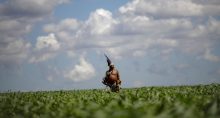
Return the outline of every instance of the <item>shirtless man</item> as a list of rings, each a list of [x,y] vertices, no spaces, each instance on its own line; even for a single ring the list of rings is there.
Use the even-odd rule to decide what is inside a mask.
[[[116,69],[112,63],[109,65],[109,70],[106,71],[106,75],[105,78],[104,78],[102,83],[108,86],[112,89],[115,89],[111,87],[115,86],[113,85],[116,84],[115,88],[116,90],[114,91],[118,92],[120,88],[119,85],[121,85],[121,82],[118,70]]]

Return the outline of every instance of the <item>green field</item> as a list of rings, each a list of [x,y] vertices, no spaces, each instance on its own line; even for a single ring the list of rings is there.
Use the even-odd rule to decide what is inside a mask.
[[[104,90],[97,89],[95,90],[83,90],[61,91],[28,92],[20,92],[0,93],[0,118],[17,117],[28,117],[26,118],[35,117],[41,117],[54,117],[52,118],[62,117],[66,118],[71,117],[81,118],[85,117],[92,118],[106,118],[104,117],[113,118],[149,118],[153,117],[162,118],[177,118],[181,117],[188,118],[197,118],[201,117],[206,118],[210,117],[213,118],[220,118],[220,85],[214,84],[210,85],[188,86],[164,87],[148,87],[128,89],[123,89],[118,93],[107,92]]]

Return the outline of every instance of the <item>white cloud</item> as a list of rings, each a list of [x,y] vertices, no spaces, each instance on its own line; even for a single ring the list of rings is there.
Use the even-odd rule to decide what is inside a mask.
[[[134,11],[136,10],[136,6],[139,4],[140,0],[134,0],[131,2],[129,2],[125,5],[120,7],[119,10],[121,13],[135,12]]]
[[[188,30],[192,28],[192,24],[190,20],[185,18],[177,19],[178,18],[160,19],[155,19],[145,16],[140,16],[136,15],[138,16],[124,16],[119,20],[121,21],[119,25],[117,25],[116,34],[122,34],[126,35],[131,34],[135,35],[138,34],[142,34],[152,37],[161,37],[162,34],[166,36],[172,35],[170,34],[179,30],[182,31]]]
[[[182,51],[189,54],[200,55],[206,52],[206,49],[215,48],[215,45],[219,43],[220,29],[220,22],[217,20],[211,17],[204,23],[199,24],[194,26],[192,29],[184,31],[185,33],[181,34],[183,35],[178,36],[180,40],[179,41],[179,46],[178,48]]]
[[[42,19],[51,15],[55,6],[68,2],[68,0],[52,0],[54,1],[48,0],[8,0],[0,3],[0,45],[1,47],[0,52],[1,50],[0,57],[0,64],[8,63],[9,64],[15,62],[22,62],[29,57],[31,49],[32,49],[30,42],[27,40],[29,40],[26,35],[31,32],[32,28],[36,22],[38,22],[44,20]],[[10,53],[13,52],[15,53]]]
[[[8,36],[11,32],[13,36],[14,35],[20,35],[30,32],[31,26],[23,22],[20,22],[16,20],[12,19],[7,19],[9,20],[1,20],[0,23],[0,32],[5,34],[2,34],[5,35],[7,34]],[[23,27],[22,29],[18,29],[22,27]]]
[[[59,50],[60,46],[60,45],[55,36],[52,32],[51,34],[50,34],[47,36],[39,36],[37,39],[36,48],[37,50],[48,49],[54,51]]]
[[[31,44],[27,41],[24,40],[22,36],[30,32],[31,26],[28,24],[14,20],[14,19],[3,20],[2,21],[0,17],[0,63],[8,63],[8,65],[11,61],[12,63],[16,62],[16,63],[20,62],[28,57],[28,53],[31,47]],[[21,28],[22,26],[22,30]]]
[[[217,40],[219,39],[220,31],[220,21],[211,17],[210,16],[206,23],[197,25],[190,33],[189,31],[189,37],[192,38],[205,38],[214,40],[218,39]]]
[[[73,18],[69,18],[62,20],[58,23],[52,23],[44,26],[44,32],[54,32],[56,35],[59,42],[64,48],[68,55],[72,56],[76,55],[78,49],[86,51],[89,49],[93,49],[99,51],[107,52],[115,58],[119,59],[125,56],[143,56],[150,53],[159,53],[159,55],[169,59],[169,55],[173,52],[188,54],[192,54],[198,56],[205,52],[205,49],[212,47],[217,40],[211,41],[218,38],[220,34],[219,26],[219,22],[216,18],[209,17],[208,20],[201,17],[205,15],[203,9],[207,4],[202,3],[189,0],[178,1],[170,0],[166,1],[158,0],[152,1],[135,0],[123,6],[119,10],[120,13],[115,16],[109,11],[104,9],[98,9],[91,13],[88,19],[84,21],[79,21]],[[148,4],[149,8],[143,6]]]
[[[80,25],[80,22],[77,20],[73,18],[66,18],[68,19],[63,19],[63,20],[56,24],[49,24],[45,25],[43,29],[44,31],[49,33],[52,32],[68,31],[72,31],[72,32],[78,29]]]
[[[61,44],[65,46],[69,55],[71,55],[79,49],[94,49],[101,50],[108,53],[112,55],[116,58],[119,58],[124,55],[131,55],[136,56],[140,55],[144,56],[145,52],[147,52],[149,48],[154,48],[161,47],[161,49],[166,50],[163,48],[174,48],[178,45],[178,41],[172,38],[170,38],[173,34],[173,32],[177,31],[181,32],[192,28],[192,24],[190,20],[182,18],[180,19],[173,18],[165,19],[154,19],[150,17],[146,16],[142,16],[136,15],[130,16],[122,15],[114,18],[111,12],[103,9],[98,9],[93,12],[92,11],[87,21],[81,22],[71,18],[65,19],[57,23],[53,23],[45,25],[44,30],[46,32],[54,32],[58,38]],[[73,26],[72,30],[66,30],[71,26]]]
[[[65,45],[65,47],[63,48],[70,49],[72,51],[74,47],[74,46],[76,43],[77,36],[77,32],[80,32],[81,29],[83,24],[82,23],[82,22],[77,20],[73,18],[66,18],[68,19],[64,19],[57,23],[53,23],[47,24],[43,27],[43,30],[48,33],[54,32],[52,33],[56,34],[56,37],[57,39],[61,45]],[[67,50],[68,52],[70,51],[68,50]]]
[[[49,36],[39,36],[37,39],[36,45],[35,46],[35,50],[33,50],[32,54],[29,60],[30,63],[33,63],[45,61],[54,57],[55,57],[60,50],[61,47],[59,42],[57,40],[54,34],[52,33],[50,34],[47,35]]]
[[[204,57],[204,59],[214,62],[219,62],[220,61],[220,57],[213,55],[210,51],[210,49],[206,49],[205,53],[203,57]]]
[[[132,0],[134,1],[130,2],[123,6],[119,8],[119,11],[124,14],[140,14],[145,15],[147,14],[159,16],[195,16],[202,15],[202,5],[193,3],[191,0],[153,0]]]
[[[107,47],[104,49],[105,51],[106,52],[114,57],[114,58],[119,59],[124,56],[143,56],[148,52],[151,50],[155,49],[162,50],[172,48],[176,48],[174,47],[178,46],[178,42],[176,40],[172,39],[143,39],[146,37],[138,37],[138,38],[134,36],[130,36],[129,39],[127,36],[127,39],[124,39],[124,43],[121,43],[121,45],[115,47],[114,45],[111,47]]]
[[[111,12],[103,9],[97,9],[96,11],[92,12],[87,20],[83,22],[84,21],[79,21],[75,19],[71,18],[66,19],[62,20],[58,23],[54,23],[48,24],[44,26],[44,31],[47,32],[53,32],[56,34],[57,38],[61,44],[65,45],[65,51],[66,49],[68,55],[72,56],[74,54],[73,50],[76,51],[76,49],[83,49],[88,47],[91,48],[104,47],[108,46],[112,46],[112,44],[117,42],[119,41],[106,39],[104,38],[108,35],[109,37],[117,22],[114,18],[113,20],[112,14]]]
[[[167,32],[171,32],[180,28],[187,29],[192,26],[189,21],[183,19],[179,20],[175,19],[161,20],[157,20],[155,21],[146,17],[131,17],[127,19],[120,18],[117,20],[117,24],[114,24],[114,27],[111,28],[112,32],[108,32],[108,35],[104,35],[97,32],[96,35],[90,33],[93,32],[96,25],[91,29],[87,28],[88,24],[87,25],[88,21],[84,22],[84,27],[78,27],[80,32],[74,33],[71,31],[60,28],[60,23],[56,25],[54,24],[52,29],[61,29],[59,30],[55,30],[55,32],[59,37],[62,44],[69,49],[71,49],[71,54],[74,54],[72,50],[76,51],[76,49],[96,48],[100,50],[100,46],[103,51],[105,51],[111,54],[116,58],[120,58],[120,56],[125,55],[137,55],[138,49],[140,53],[140,47],[142,52],[146,51],[146,49],[159,46],[164,48],[167,47],[175,47],[178,45],[178,41],[173,39],[161,38],[160,33]],[[121,31],[121,25],[125,29],[131,31]],[[152,34],[148,36],[150,38],[146,38],[147,34]],[[46,26],[45,29],[49,29],[46,27],[50,25],[46,25]],[[157,28],[161,28],[158,32]],[[70,54],[68,49],[67,51],[69,55]],[[143,33],[137,33],[141,31]],[[130,32],[133,35],[129,35]],[[94,22],[90,24],[95,24]],[[154,35],[158,34],[158,36]],[[142,55],[146,53],[143,53],[142,53]]]
[[[209,17],[207,21],[201,17],[209,13],[212,15],[216,15],[216,13],[211,13],[211,9],[215,9],[218,11],[217,7],[220,3],[216,1],[204,2],[206,1],[188,0],[169,0],[165,1],[161,0],[151,0],[147,1],[143,0],[134,0],[119,8],[120,13],[115,16],[109,11],[104,9],[98,9],[91,13],[88,19],[84,21],[80,21],[74,18],[66,18],[57,23],[51,23],[44,26],[43,30],[48,33],[54,33],[47,36],[39,36],[37,39],[36,47],[39,51],[34,50],[35,55],[30,58],[31,62],[38,62],[47,60],[54,57],[59,51],[64,50],[70,55],[73,56],[78,49],[93,49],[105,51],[117,58],[127,55],[136,56],[143,56],[151,50],[155,49],[164,54],[169,55],[171,51],[167,50],[174,50],[174,49],[182,51],[186,53],[199,54],[204,53],[206,49],[212,47],[215,42],[209,40],[213,39],[217,42],[220,32],[220,24],[218,20],[213,17]],[[56,0],[52,1],[46,0],[33,1],[27,0],[14,0],[16,1],[9,0],[8,2],[4,2],[0,6],[0,12],[3,20],[0,20],[0,37],[3,41],[6,48],[12,44],[16,43],[16,39],[23,40],[21,37],[23,37],[30,32],[33,25],[37,19],[42,18],[51,14],[55,6],[68,2],[68,0]],[[15,53],[19,56],[22,55],[26,57],[28,51],[23,51],[25,52]],[[20,41],[27,45],[30,49],[30,44],[26,41]],[[206,52],[205,58],[210,57],[209,53]],[[12,19],[15,14],[20,14],[16,18]],[[198,15],[203,20],[197,20]],[[4,57],[7,57],[6,50]],[[194,18],[190,19],[192,15]],[[26,9],[34,8],[30,10]]]
[[[208,16],[213,15],[219,15],[220,9],[219,4],[220,6],[220,1],[218,0],[192,0],[193,3],[194,1],[194,3],[202,5],[204,7],[202,8],[203,14],[204,14]]]
[[[219,5],[220,5],[219,1],[213,0],[206,1],[204,0],[160,0],[134,0],[130,2],[129,2],[125,5],[120,7],[119,9],[120,13],[130,15],[134,14],[139,15],[151,15],[155,16],[164,17],[189,16],[202,16],[219,15],[220,10]]]
[[[76,64],[75,67],[71,70],[65,73],[64,72],[64,77],[72,80],[75,82],[78,82],[91,79],[94,75],[95,77],[95,70],[93,66],[93,65],[88,62],[82,57],[80,58],[80,62],[77,66]]]
[[[88,32],[92,34],[93,35],[99,35],[106,34],[110,33],[114,25],[118,23],[117,22],[114,18],[113,20],[112,14],[111,12],[103,9],[97,9],[96,11],[91,13],[88,20],[85,22],[86,26],[85,27],[90,31]]]
[[[31,44],[22,40],[16,40],[14,41],[4,42],[8,45],[4,45],[0,46],[0,61],[4,63],[13,62],[19,63],[22,60],[27,58],[28,56],[31,45]]]
[[[32,63],[42,62],[52,58],[56,56],[56,54],[51,52],[50,53],[46,52],[44,53],[39,53],[41,54],[37,53],[36,53],[29,58],[29,62]]]

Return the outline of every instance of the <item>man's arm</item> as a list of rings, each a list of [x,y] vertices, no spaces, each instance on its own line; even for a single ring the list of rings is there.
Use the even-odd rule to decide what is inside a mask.
[[[120,81],[120,77],[118,69],[117,72],[117,77]]]
[[[117,72],[118,84],[121,85],[120,75],[118,69]]]

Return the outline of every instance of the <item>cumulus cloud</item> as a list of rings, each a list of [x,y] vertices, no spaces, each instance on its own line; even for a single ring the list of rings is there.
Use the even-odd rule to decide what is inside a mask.
[[[82,22],[76,19],[72,18],[66,18],[68,19],[64,19],[59,22],[55,23],[46,24],[43,28],[44,31],[48,33],[54,32],[52,33],[56,34],[57,39],[61,45],[65,45],[65,47],[64,47],[68,53],[68,54],[70,53],[74,54],[75,53],[71,51],[74,50],[75,46],[76,45],[79,45],[77,44],[76,43],[77,37],[78,34],[76,33],[80,32],[81,29],[83,24]]]
[[[56,24],[53,23],[45,25],[43,29],[44,31],[49,33],[52,32],[68,31],[72,31],[72,32],[78,29],[80,25],[80,22],[77,20],[73,18],[66,18],[68,19],[63,19],[63,20]]]
[[[3,64],[9,64],[10,62],[14,63],[18,63],[22,60],[27,58],[28,56],[31,45],[31,44],[22,40],[14,40],[16,41],[12,41],[4,42],[0,43],[1,47],[0,45],[0,62]],[[5,44],[7,45],[4,45]]]
[[[137,37],[131,37],[127,39],[127,43],[125,40],[123,45],[122,43],[121,45],[116,47],[112,46],[113,47],[108,47],[104,50],[113,56],[114,58],[119,59],[124,56],[133,56],[137,57],[140,56],[144,56],[145,54],[146,53],[153,49],[164,50],[168,48],[176,48],[174,47],[178,46],[178,42],[176,40],[172,39],[143,39],[146,37],[142,36],[144,37],[139,37],[136,39],[131,39]]]
[[[203,9],[208,5],[207,3],[188,0],[178,1],[170,0],[166,1],[158,0],[154,1],[134,0],[119,8],[119,12],[118,16],[114,16],[110,11],[103,9],[98,9],[91,13],[86,21],[81,21],[71,18],[62,20],[58,23],[53,23],[45,25],[44,30],[46,32],[54,32],[63,45],[68,48],[67,53],[75,56],[74,51],[81,49],[90,49],[101,50],[108,53],[118,59],[124,56],[143,56],[152,50],[156,50],[160,52],[162,56],[170,57],[168,56],[174,50],[189,54],[198,55],[205,52],[205,49],[212,47],[217,40],[220,34],[219,31],[219,21],[212,17],[203,19],[201,16],[205,16],[206,15]],[[202,18],[202,21],[196,18]],[[216,41],[209,41],[214,39]],[[164,17],[157,17],[162,16]]]
[[[220,1],[218,0],[207,0],[209,1],[205,0],[192,0],[193,3],[194,1],[194,3],[202,5],[204,7],[202,8],[203,14],[210,16],[208,15],[219,15],[220,7],[219,9]]]
[[[6,0],[0,3],[0,43],[1,47],[0,60],[0,64],[8,63],[9,64],[14,62],[18,63],[23,61],[28,58],[32,47],[30,42],[26,35],[31,32],[32,28],[36,22],[41,21],[42,19],[51,15],[55,6],[68,2],[68,0],[37,0],[39,1],[33,0]]]
[[[151,18],[147,16],[140,16],[136,15],[138,16],[124,16],[120,18],[120,23],[115,31],[116,34],[125,35],[141,35],[139,34],[145,35],[149,37],[157,37],[161,38],[161,34],[162,34],[168,37],[169,36],[173,34],[175,32],[179,30],[179,32],[181,31],[190,30],[188,29],[192,28],[192,24],[190,20],[188,19],[183,18],[181,19],[174,18],[164,19],[157,19]]]
[[[91,13],[89,18],[85,22],[81,22],[74,20],[73,26],[77,26],[78,31],[74,30],[67,30],[63,28],[61,24],[67,20],[65,19],[56,24],[53,23],[45,25],[44,30],[45,32],[54,31],[62,43],[71,50],[91,48],[106,51],[112,55],[116,58],[120,58],[120,56],[125,55],[136,55],[136,56],[140,55],[140,52],[150,48],[159,46],[163,48],[168,47],[175,47],[179,44],[176,40],[167,38],[166,37],[162,38],[156,35],[164,32],[170,32],[174,31],[180,28],[187,29],[192,26],[189,21],[184,19],[179,20],[175,19],[159,20],[154,20],[144,16],[128,17],[113,18],[111,12],[103,9],[99,9]],[[158,31],[157,28],[162,29]],[[149,39],[145,37],[148,35]]]
[[[198,26],[195,26],[193,30],[190,31],[192,32],[189,32],[189,38],[205,38],[213,40],[217,40],[219,39],[218,37],[220,34],[220,21],[211,17],[210,16],[206,23],[197,25]]]
[[[208,20],[204,21],[206,23],[199,24],[194,26],[192,29],[188,30],[185,31],[185,34],[181,34],[181,35],[177,37],[180,45],[179,44],[179,49],[185,53],[197,55],[200,55],[204,53],[212,48],[216,48],[215,45],[218,44],[219,44],[220,29],[219,24],[220,26],[220,22],[218,20],[211,17],[212,18],[208,18]]]
[[[135,0],[131,2],[130,2],[125,5],[121,7],[120,7],[119,11],[122,13],[131,14],[133,13],[138,14],[147,14],[159,16],[194,16],[201,15],[202,13],[202,6],[198,4],[193,3],[191,0],[165,0],[167,1],[161,0],[147,0],[149,1],[141,0]]]
[[[93,49],[99,51],[107,52],[115,58],[120,58],[126,56],[143,56],[153,51],[151,50],[156,50],[163,56],[168,57],[174,50],[186,53],[197,55],[205,54],[204,58],[210,57],[209,53],[205,53],[206,49],[211,48],[217,41],[220,34],[219,30],[220,22],[214,17],[205,18],[208,12],[212,15],[216,15],[216,13],[210,13],[212,9],[218,9],[215,7],[218,3],[211,1],[209,2],[193,0],[185,0],[181,1],[177,0],[169,0],[165,1],[161,0],[151,0],[147,1],[143,0],[133,0],[120,7],[117,16],[116,16],[109,11],[101,8],[91,12],[87,20],[81,21],[74,18],[67,18],[55,23],[46,24],[43,28],[43,31],[51,35],[37,37],[37,42],[35,48],[39,50],[34,52],[38,56],[31,56],[31,62],[38,62],[45,61],[56,56],[60,51],[65,52],[69,55],[75,55],[76,51],[80,49],[81,50]],[[25,26],[24,30],[14,30],[14,36],[20,37],[31,31],[32,23],[25,21],[14,19],[16,20],[8,21],[4,20],[1,25],[5,27],[3,30],[0,28],[1,33],[2,32],[12,31],[16,26],[18,29],[22,26]],[[55,0],[54,3],[48,4],[52,1],[45,0],[41,0],[33,3],[39,5],[44,5],[45,9],[34,9],[29,13],[33,14],[36,12],[40,17],[50,14],[55,6],[67,2],[66,0]],[[6,8],[11,8],[9,4],[13,1],[10,1],[0,6],[0,11],[6,15],[6,13],[10,16],[9,13],[5,12]],[[21,12],[31,6],[27,6],[22,7],[17,5],[18,12],[20,9],[20,13],[28,16],[28,13]],[[26,4],[29,4],[30,1],[23,0],[15,2]],[[1,35],[3,36],[9,39],[8,35]],[[13,9],[8,11],[12,14]],[[11,22],[10,24],[3,22]],[[44,14],[41,10],[45,11]]]
[[[196,1],[187,0],[179,1],[169,0],[165,1],[161,0],[154,0],[150,1],[140,0],[134,0],[119,8],[119,11],[121,16],[119,19],[120,22],[116,30],[117,34],[124,35],[129,35],[134,39],[142,37],[142,43],[151,38],[150,42],[154,42],[154,40],[163,39],[172,39],[179,45],[174,49],[178,51],[199,56],[203,53],[205,53],[206,49],[212,48],[216,44],[214,43],[219,43],[218,37],[220,36],[219,29],[219,20],[212,17],[206,17],[211,15],[215,16],[217,11],[220,11],[218,8],[219,3],[215,1]],[[149,45],[143,45],[139,47],[145,47],[145,52],[149,51],[148,46],[154,47],[156,50],[165,44],[164,42],[159,45],[159,41],[157,47],[152,45],[156,43],[145,43]],[[171,47],[164,48],[159,52],[167,52],[164,50],[174,50],[170,44]],[[131,44],[134,45],[134,43]]]
[[[15,63],[20,62],[27,57],[28,57],[28,53],[31,47],[31,44],[27,41],[20,37],[30,32],[31,27],[30,25],[25,23],[26,22],[20,22],[16,20],[12,19],[5,20],[0,18],[0,47],[1,45],[0,52],[0,63],[8,63],[13,62],[11,63],[17,62]]]
[[[75,67],[71,70],[65,73],[64,72],[64,77],[72,80],[75,82],[78,82],[91,79],[94,75],[95,77],[95,70],[93,66],[93,65],[88,62],[82,57],[81,56],[79,64],[75,65]]]
[[[215,0],[208,1],[198,0],[165,0],[167,1],[161,0],[133,0],[132,2],[128,2],[127,4],[119,8],[120,13],[124,14],[133,15],[131,14],[146,15],[150,15],[160,17],[167,17],[186,16],[188,17],[193,16],[201,16],[218,15],[219,11],[220,11],[219,4],[220,3]]]
[[[42,62],[52,58],[56,56],[56,54],[54,53],[39,53],[41,54],[37,53],[34,55],[33,55],[29,58],[29,62],[32,63]]]
[[[196,54],[204,54],[204,58],[209,61],[219,60],[205,50],[210,49],[218,40],[220,33],[220,21],[214,17],[207,17],[207,14],[214,15],[220,15],[210,9],[218,9],[219,2],[213,0],[209,2],[193,0],[147,0],[133,0],[124,5],[119,8],[119,13],[116,17],[109,11],[101,8],[91,12],[88,19],[84,21],[81,21],[74,18],[67,18],[58,22],[46,24],[42,30],[50,35],[46,36],[38,36],[34,52],[30,57],[31,62],[38,62],[45,61],[54,57],[60,52],[67,52],[68,55],[75,55],[77,50],[82,50],[93,49],[97,51],[104,51],[116,58],[120,58],[124,56],[143,56],[153,50],[156,50],[161,53],[161,56],[169,56],[174,50],[181,51],[185,53]],[[52,1],[46,0],[33,1],[27,0],[8,0],[10,1],[1,3],[0,8],[1,15],[0,22],[0,34],[1,42],[4,47],[10,47],[11,44],[16,44],[17,40],[27,47],[16,53],[19,55],[25,55],[23,58],[27,57],[28,48],[32,47],[27,40],[24,41],[23,37],[30,32],[33,25],[36,21],[49,15],[52,13],[55,6],[68,2],[68,0],[56,0],[49,4]],[[2,49],[5,52],[4,59],[8,53]],[[198,15],[201,20],[196,19]],[[17,17],[13,18],[16,12]],[[195,21],[199,21],[196,24]]]
[[[59,49],[60,47],[60,45],[57,40],[54,34],[52,33],[47,36],[41,36],[37,38],[36,48],[37,50],[41,50],[46,48],[50,50],[53,50],[54,51]]]
[[[51,58],[55,57],[58,52],[60,48],[60,44],[57,40],[57,39],[53,33],[49,34],[47,35],[49,36],[39,36],[37,39],[37,40],[35,47],[35,51],[34,49],[32,53],[33,53],[29,60],[29,62],[33,63],[45,61]]]
[[[79,21],[73,18],[64,19],[57,23],[54,23],[46,24],[43,29],[46,32],[54,32],[56,35],[61,44],[65,45],[65,48],[69,56],[70,55],[74,55],[74,53],[72,50],[80,49],[93,48],[111,46],[119,41],[115,40],[110,40],[115,38],[108,38],[110,37],[115,25],[117,24],[117,22],[113,17],[111,12],[107,10],[102,9],[98,9],[96,10],[90,14],[89,18],[85,21]]]
[[[111,30],[114,24],[118,23],[117,22],[114,18],[113,20],[112,14],[111,12],[103,9],[97,9],[96,11],[91,13],[89,18],[86,22],[86,29],[89,28],[89,30],[92,35],[97,35],[95,34],[99,35],[106,34],[110,32],[111,32]]]

